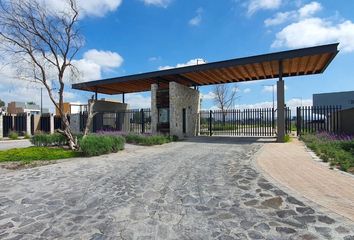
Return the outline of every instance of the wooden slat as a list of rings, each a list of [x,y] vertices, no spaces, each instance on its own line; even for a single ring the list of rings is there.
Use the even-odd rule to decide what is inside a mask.
[[[215,79],[217,79],[216,81],[219,83],[224,83],[225,81],[225,79],[220,76],[216,73],[213,72],[215,71],[207,70],[205,71],[204,72],[204,73],[210,75]]]
[[[271,67],[273,74],[274,77],[279,75],[279,63],[277,61],[273,61],[269,64],[271,64]]]
[[[202,72],[197,72],[193,73],[183,74],[190,78],[194,80],[199,82],[201,84],[210,83],[216,81],[208,75]]]
[[[250,75],[251,79],[254,79],[259,80],[259,76],[257,76],[257,74],[253,68],[251,64],[248,64],[244,66],[248,74]]]
[[[299,75],[299,70],[298,72],[299,68],[298,70],[299,66],[299,63],[300,59],[298,58],[294,58],[293,61],[293,63],[290,70],[293,76],[294,75]]]
[[[238,67],[237,67],[230,68],[231,72],[232,70],[237,77],[238,75],[238,79],[241,81],[245,81],[246,79],[244,75],[243,75]]]
[[[304,57],[302,57],[299,65],[299,75],[305,73],[307,68],[308,63],[310,59],[310,57],[308,56]]]
[[[330,54],[322,54],[321,57],[317,63],[314,68],[313,73],[320,72],[322,70],[326,63],[330,58]]]
[[[250,80],[252,80],[252,76],[250,74],[244,66],[240,66],[239,68],[242,73],[245,77],[245,79]]]
[[[270,77],[274,78],[274,74],[271,63],[269,62],[265,62],[261,64],[264,65],[264,69],[265,69],[267,77],[268,76],[272,76]]]

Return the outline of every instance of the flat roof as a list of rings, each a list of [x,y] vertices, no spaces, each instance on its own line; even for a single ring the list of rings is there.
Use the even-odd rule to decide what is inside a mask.
[[[73,89],[96,92],[106,94],[117,94],[150,91],[152,84],[157,83],[162,87],[168,87],[169,82],[173,81],[188,86],[199,86],[229,83],[271,79],[279,77],[279,63],[283,61],[283,77],[299,76],[317,74],[323,73],[338,53],[338,47],[339,43],[331,44],[272,53],[228,60],[197,65],[132,75],[94,81],[72,84]]]
[[[314,96],[318,96],[333,95],[353,95],[354,97],[354,91],[341,91],[339,92],[332,92],[320,93],[316,93],[312,95]]]

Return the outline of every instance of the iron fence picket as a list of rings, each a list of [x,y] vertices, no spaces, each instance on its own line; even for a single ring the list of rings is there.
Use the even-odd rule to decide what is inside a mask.
[[[4,137],[8,137],[8,136],[11,130],[12,132],[13,130],[13,116],[8,114],[5,114],[3,117],[3,135]]]
[[[297,107],[296,116],[296,122],[297,134],[300,135],[306,133],[310,133],[319,132],[323,131],[333,133],[340,133],[340,117],[341,106],[306,106],[304,107]]]
[[[42,114],[40,117],[40,125],[39,123],[40,128],[39,130],[43,132],[48,133],[50,132],[50,115],[48,114]]]
[[[14,123],[13,128],[14,126],[13,131],[17,132],[20,136],[24,135],[27,130],[27,114],[16,114],[13,118]]]

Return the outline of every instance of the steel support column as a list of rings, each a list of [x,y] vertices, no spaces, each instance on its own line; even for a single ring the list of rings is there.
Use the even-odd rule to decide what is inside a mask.
[[[122,103],[125,103],[125,93],[122,93]]]
[[[283,79],[283,62],[279,60],[279,79],[277,83],[277,141],[280,142],[284,142],[285,134],[285,85]]]

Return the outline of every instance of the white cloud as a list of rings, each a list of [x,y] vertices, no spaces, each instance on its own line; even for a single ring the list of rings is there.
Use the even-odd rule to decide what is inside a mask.
[[[151,108],[151,97],[149,96],[144,96],[143,94],[135,93],[131,93],[133,94],[128,94],[125,96],[126,102],[127,103],[128,103],[130,108],[132,109],[143,108]]]
[[[153,5],[155,6],[167,8],[168,6],[171,2],[171,0],[141,0],[147,5]]]
[[[272,26],[278,25],[290,20],[291,19],[295,18],[296,14],[295,10],[290,12],[280,12],[276,14],[273,18],[269,18],[264,21],[264,22],[267,27]]]
[[[201,98],[204,100],[211,100],[215,99],[216,95],[212,92],[208,92],[207,94],[201,94]]]
[[[202,21],[202,16],[203,10],[204,9],[200,8],[196,11],[196,16],[189,20],[189,25],[192,26],[199,26]]]
[[[299,17],[302,18],[307,18],[312,16],[319,11],[322,10],[322,5],[320,3],[316,2],[312,2],[308,4],[299,9]]]
[[[334,18],[330,19],[315,17],[315,14],[323,9],[322,5],[318,2],[314,1],[301,7],[296,11],[292,11],[281,13],[277,13],[273,18],[265,19],[265,26],[273,26],[285,23],[285,22],[292,21],[278,32],[275,39],[272,44],[273,49],[283,47],[294,48],[305,47],[336,42],[340,42],[340,49],[346,52],[350,52],[354,51],[354,23],[349,20],[339,21]]]
[[[312,106],[312,99],[308,99],[292,98],[286,102],[286,106],[289,107],[293,114],[293,115],[296,114],[296,107],[305,106]],[[273,106],[273,102],[271,101],[266,101],[264,102],[260,102],[252,104],[241,104],[235,105],[235,108],[238,109],[247,109],[266,108],[272,108]],[[276,101],[275,103],[275,109],[276,107]]]
[[[240,82],[237,84],[244,85],[254,85],[263,83],[267,84],[268,83],[269,85],[269,79],[265,79],[267,80],[253,80]]]
[[[82,59],[78,60],[73,60],[72,63],[79,71],[81,76],[80,75],[80,79],[75,80],[78,82],[84,81],[97,80],[101,78],[102,69],[101,66],[93,62],[88,61],[85,59]]]
[[[151,62],[157,61],[161,60],[161,57],[159,56],[157,57],[152,57],[148,58],[148,61]]]
[[[322,5],[320,3],[316,2],[312,2],[310,3],[305,5],[298,10],[296,11],[280,12],[276,14],[273,18],[269,18],[264,21],[264,22],[267,27],[272,26],[283,24],[283,23],[295,20],[298,21],[311,17],[322,9]]]
[[[311,46],[316,45],[336,42],[340,42],[340,47],[343,51],[348,52],[354,51],[354,23],[348,20],[340,23],[335,23],[331,21],[319,18],[309,18],[291,24],[282,29],[280,32],[276,34],[276,38],[271,47],[284,47],[295,48]]]
[[[282,0],[249,0],[248,5],[247,3],[248,14],[251,15],[260,10],[266,10],[275,9],[279,8],[282,3]]]
[[[232,92],[238,93],[242,91],[236,86],[232,88]]]
[[[119,54],[114,52],[108,51],[100,51],[95,49],[91,49],[84,53],[83,58],[78,60],[73,60],[73,65],[79,69],[81,76],[77,81],[84,81],[97,80],[102,78],[102,72],[107,71],[111,71],[112,69],[119,68],[122,64],[124,60]]]
[[[262,91],[264,92],[268,92],[272,93],[273,91],[273,86],[271,85],[266,85],[265,87],[264,85]],[[277,90],[277,86],[275,83],[274,88],[274,89],[275,94]],[[289,88],[285,85],[284,88],[286,90]]]
[[[242,91],[245,93],[250,93],[251,91],[251,89],[249,88],[247,88]]]
[[[205,64],[206,62],[205,60],[201,58],[196,58],[198,59],[194,59],[187,61],[189,62],[184,63],[180,63],[175,66],[161,66],[157,69],[161,70],[165,70],[169,69],[178,68],[189,66],[196,65]]]
[[[84,59],[91,62],[95,63],[105,68],[116,68],[121,66],[124,60],[123,59],[119,54],[114,52],[108,51],[100,51],[95,49],[91,49],[84,53]]]
[[[238,109],[247,109],[264,108],[272,108],[273,103],[271,102],[258,102],[260,103],[248,104],[239,104],[235,105],[235,108]]]
[[[81,11],[81,17],[86,16],[96,16],[101,17],[108,13],[108,12],[112,12],[116,10],[121,4],[123,0],[77,0],[77,3],[78,7]],[[51,0],[39,0],[45,3],[49,8],[55,11],[63,11],[67,8],[67,4],[65,1]]]

